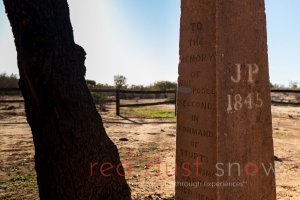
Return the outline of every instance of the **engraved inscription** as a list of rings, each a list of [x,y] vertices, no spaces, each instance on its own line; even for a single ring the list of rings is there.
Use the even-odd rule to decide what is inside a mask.
[[[193,22],[195,23],[191,23],[191,30],[194,32],[198,32],[202,30],[203,26],[201,22]]]
[[[206,54],[202,53],[204,54],[197,54],[184,56],[180,56],[180,61],[183,65],[185,63],[189,64],[203,62],[212,62],[214,57],[214,54]]]
[[[193,94],[200,94],[211,95],[215,95],[216,93],[214,88],[193,88]]]
[[[192,161],[193,162],[184,161],[177,159],[176,160],[176,165],[186,172],[180,176],[182,177],[186,177],[195,181],[199,181],[203,178],[205,177],[208,178],[212,178],[215,176],[216,172],[216,171],[204,168],[206,165],[207,164],[199,160],[199,158],[197,158]],[[194,176],[191,176],[192,175]]]
[[[191,117],[193,122],[198,122],[199,120],[199,116],[197,115],[192,115],[192,117]]]
[[[180,148],[182,149],[179,149],[180,154],[182,157],[186,157],[187,158],[196,160],[196,158],[199,162],[208,163],[208,156],[202,154],[197,152],[190,151],[186,149]]]
[[[191,80],[185,80],[179,79],[178,81],[178,85],[179,87],[186,86],[190,86],[191,84]]]
[[[253,76],[259,72],[259,68],[257,64],[246,64],[246,66],[248,69],[248,82],[250,83],[254,83]],[[236,64],[236,76],[231,76],[231,78],[232,82],[237,83],[239,83],[241,80],[241,68],[242,64]]]
[[[209,102],[191,101],[193,100],[178,100],[178,105],[183,107],[187,107],[196,108],[204,110],[211,110],[213,109],[213,105]]]
[[[244,108],[251,110],[255,108],[261,108],[263,105],[263,101],[261,97],[261,94],[257,92],[258,93],[250,93],[246,96],[244,97],[240,94],[228,94],[227,97],[227,113],[233,113],[234,111],[238,111]],[[254,80],[256,75],[259,73],[259,66],[256,64],[245,64],[244,66],[246,67],[247,73],[247,82],[250,84],[254,84],[255,82]],[[242,79],[242,64],[236,64],[236,74],[231,76],[230,78],[233,83],[240,83]]]
[[[188,127],[180,125],[178,125],[178,131],[181,132],[186,133],[192,135],[206,137],[214,137],[214,133],[210,130],[201,129],[197,128]]]
[[[193,39],[189,39],[188,41],[189,47],[197,47],[203,44],[203,40],[200,38],[197,38]]]
[[[191,183],[195,182],[204,184],[205,181],[214,181],[216,178],[214,169],[212,167],[216,160],[216,139],[217,131],[215,123],[216,119],[216,77],[215,68],[216,63],[215,34],[215,15],[213,11],[215,3],[209,0],[199,0],[185,1],[181,1],[181,8],[180,47],[180,55],[177,104],[178,112],[177,122],[176,161],[177,170],[175,199],[205,200],[212,200],[216,194],[213,188],[205,188],[199,185],[198,187],[181,185],[179,183]]]
[[[253,96],[253,94],[251,93],[249,94],[248,94],[246,98],[242,99],[244,98],[239,94],[233,95],[229,94],[227,95],[227,99],[228,103],[227,112],[230,113],[233,111],[237,111],[242,109],[244,106],[244,105],[250,110],[254,108],[254,107],[259,108],[261,108],[263,105],[263,101],[261,98],[261,97],[260,93],[255,93],[257,94]]]

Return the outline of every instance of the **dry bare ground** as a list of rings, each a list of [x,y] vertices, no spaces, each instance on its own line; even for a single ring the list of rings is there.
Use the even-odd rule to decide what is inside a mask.
[[[173,119],[150,119],[138,117],[133,118],[121,117],[116,117],[112,106],[109,111],[102,114],[107,132],[119,149],[122,161],[124,164],[128,174],[127,179],[132,189],[132,193],[133,199],[174,199],[174,181],[175,143],[176,125]],[[1,110],[0,117],[0,199],[38,199],[37,187],[35,179],[34,164],[34,149],[30,129],[23,114],[23,109]],[[279,161],[276,161],[277,198],[281,200],[300,200],[300,107],[277,107],[272,107],[275,153]],[[172,105],[164,107],[164,109],[174,109]],[[158,163],[160,166],[160,176],[158,173]],[[127,166],[131,163],[131,167]]]

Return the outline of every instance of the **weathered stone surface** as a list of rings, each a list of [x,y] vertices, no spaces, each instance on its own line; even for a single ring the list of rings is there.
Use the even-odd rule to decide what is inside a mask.
[[[177,165],[176,188],[176,200],[219,200],[223,199],[234,200],[276,200],[274,171],[268,171],[274,166],[273,157],[273,149],[268,68],[266,32],[266,20],[263,0],[181,0],[180,51],[178,102],[176,161]],[[218,184],[214,188],[211,184]]]

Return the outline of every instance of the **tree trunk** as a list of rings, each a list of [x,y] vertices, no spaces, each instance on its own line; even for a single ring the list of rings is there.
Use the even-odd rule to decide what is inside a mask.
[[[123,168],[121,164],[117,148],[108,137],[103,126],[101,118],[96,109],[84,78],[86,70],[84,65],[85,55],[83,48],[75,44],[69,16],[69,8],[66,0],[4,0],[6,11],[13,30],[18,57],[18,64],[20,76],[20,87],[25,100],[25,107],[27,119],[32,131],[35,148],[35,165],[41,199],[64,199],[68,200],[87,199],[130,199],[130,189],[125,180]]]

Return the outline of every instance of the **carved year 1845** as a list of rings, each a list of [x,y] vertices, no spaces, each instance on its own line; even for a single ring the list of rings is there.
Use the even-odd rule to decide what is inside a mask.
[[[228,104],[227,107],[227,111],[229,114],[242,109],[245,108],[250,110],[256,108],[261,108],[263,105],[263,101],[259,92],[254,93],[250,92],[247,96],[244,97],[240,94],[228,94],[227,97]],[[245,64],[246,68],[244,69],[247,70],[247,79],[246,79],[248,84],[254,84],[255,82],[255,78],[254,78],[259,72],[259,66],[256,64]],[[242,64],[236,64],[236,74],[234,77],[233,74],[230,78],[232,82],[238,84],[241,82],[242,78],[242,67],[241,69]]]

